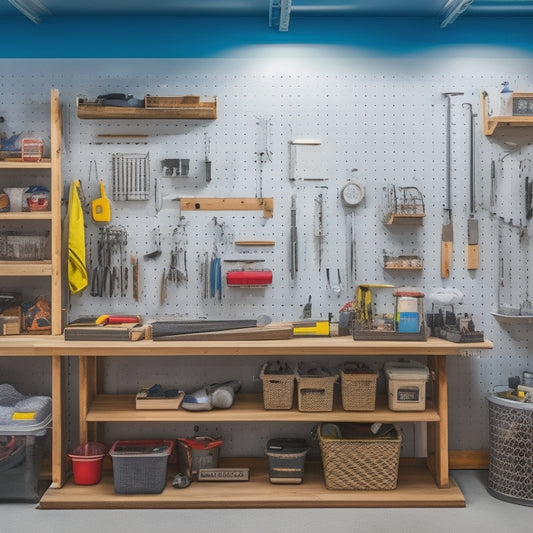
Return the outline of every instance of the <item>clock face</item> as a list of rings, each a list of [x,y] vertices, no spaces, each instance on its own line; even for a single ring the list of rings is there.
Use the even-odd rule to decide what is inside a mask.
[[[363,185],[359,183],[354,181],[349,181],[341,190],[341,199],[345,205],[350,206],[355,206],[359,204],[363,199],[365,194],[365,190]]]

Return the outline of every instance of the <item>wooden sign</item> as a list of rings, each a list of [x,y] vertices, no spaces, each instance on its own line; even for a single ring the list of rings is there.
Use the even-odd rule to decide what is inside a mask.
[[[249,468],[204,468],[198,470],[198,481],[249,481]]]

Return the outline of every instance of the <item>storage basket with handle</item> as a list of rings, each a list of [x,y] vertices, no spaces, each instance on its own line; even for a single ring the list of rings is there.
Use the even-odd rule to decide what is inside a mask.
[[[344,410],[366,411],[371,411],[375,410],[376,394],[376,385],[378,373],[363,363],[351,362],[345,362],[340,371],[341,391],[342,405]]]
[[[263,385],[263,400],[265,409],[272,409],[287,410],[292,408],[293,404],[294,388],[295,374],[288,364],[278,362],[276,363],[264,363],[261,369],[260,375]]]
[[[395,425],[391,432],[379,436],[372,434],[369,425],[349,423],[337,424],[341,437],[337,433],[331,434],[323,431],[324,425],[318,426],[317,433],[322,459],[325,483],[328,489],[352,490],[391,490],[396,488],[398,475],[399,461],[402,438],[399,428]]]
[[[308,366],[300,364],[296,374],[296,378],[298,386],[298,410],[315,412],[322,411],[333,411],[334,385],[338,378],[337,374],[333,374],[327,369],[316,365]]]

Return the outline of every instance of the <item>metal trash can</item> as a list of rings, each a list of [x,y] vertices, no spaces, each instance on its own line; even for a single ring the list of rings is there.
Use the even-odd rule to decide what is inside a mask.
[[[509,502],[533,507],[533,403],[523,403],[505,398],[502,392],[488,395],[489,409],[489,450],[490,454],[488,488],[489,493],[499,499]]]

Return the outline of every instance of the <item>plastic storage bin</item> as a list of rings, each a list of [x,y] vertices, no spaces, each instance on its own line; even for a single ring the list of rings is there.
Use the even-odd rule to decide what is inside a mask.
[[[121,494],[157,494],[162,492],[166,484],[168,456],[172,453],[174,442],[170,440],[141,440],[137,441],[116,441],[109,452],[112,458],[114,483],[115,492]]]
[[[494,497],[509,502],[533,507],[533,404],[515,401],[502,397],[498,394],[492,394],[488,396],[489,408],[489,467],[488,490]]]
[[[51,423],[51,398],[46,396],[26,396],[20,393],[9,384],[1,384],[0,389],[0,501],[14,501],[37,502],[40,498],[46,487],[39,483],[41,464]]]
[[[429,378],[429,371],[428,367],[413,361],[401,361],[397,362],[389,362],[384,365],[384,369],[387,380],[388,388],[388,404],[390,410],[397,411],[424,411],[426,406],[426,384]]]
[[[269,478],[271,483],[276,484],[300,484],[303,480],[305,460],[309,447],[305,439],[297,438],[275,438],[268,441],[267,447],[265,451],[269,462]]]
[[[75,483],[81,485],[91,485],[99,483],[101,479],[102,467],[103,460],[107,452],[107,447],[103,444],[99,443],[90,442],[78,446],[68,454],[68,458],[72,461],[73,478]]]

